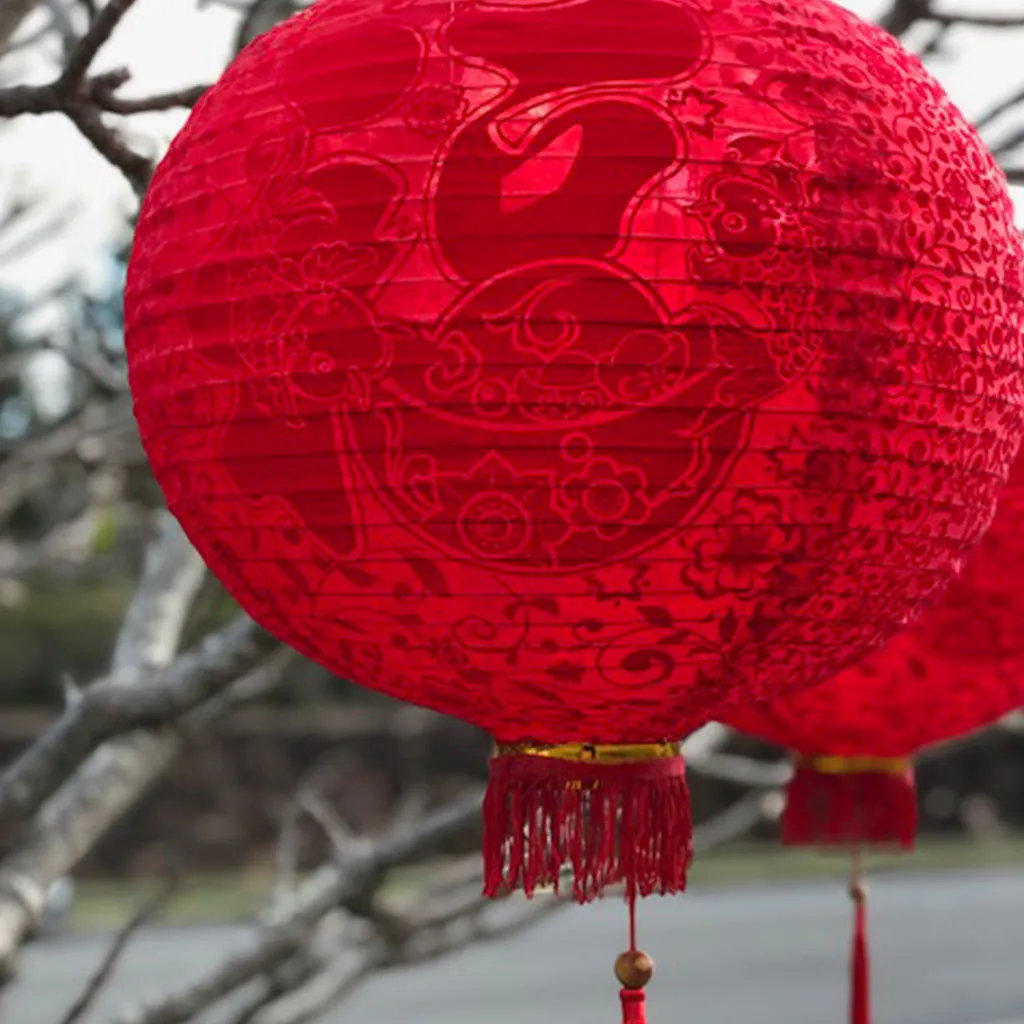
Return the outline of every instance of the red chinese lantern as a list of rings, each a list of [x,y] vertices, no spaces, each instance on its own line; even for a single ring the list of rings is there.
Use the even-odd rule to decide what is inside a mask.
[[[937,605],[872,656],[828,682],[762,709],[741,708],[726,716],[730,725],[796,751],[797,760],[783,819],[783,841],[791,845],[845,846],[854,850],[854,877],[850,892],[855,901],[852,1020],[864,1024],[869,1018],[865,891],[859,880],[859,849],[876,845],[913,849],[916,832],[916,797],[911,757],[922,749],[981,728],[1024,703],[1024,454],[1016,462],[990,530],[970,558],[963,576],[951,585]]]
[[[250,46],[197,107],[158,171],[141,215],[126,297],[131,380],[143,441],[171,508],[217,575],[258,622],[310,657],[360,684],[473,721],[497,740],[485,817],[486,892],[555,883],[567,863],[580,901],[623,881],[629,896],[682,890],[689,856],[689,813],[677,738],[741,701],[784,695],[828,676],[886,638],[951,578],[985,526],[1021,437],[1021,249],[1002,175],[977,138],[918,62],[882,33],[823,0],[590,0],[524,4],[323,0]],[[630,991],[647,977],[635,949],[620,970]],[[637,993],[624,995],[626,1013],[641,1013]]]

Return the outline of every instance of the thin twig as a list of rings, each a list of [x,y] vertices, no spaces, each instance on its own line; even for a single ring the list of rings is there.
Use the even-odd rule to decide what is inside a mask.
[[[52,82],[41,86],[17,86],[0,90],[0,116],[12,117],[21,114],[36,114],[59,112],[65,114],[101,155],[122,172],[136,192],[141,193],[147,186],[153,170],[153,162],[127,145],[116,129],[104,122],[96,94],[112,97],[113,92],[127,81],[129,72],[122,70],[109,72],[91,79],[87,77],[91,64],[136,0],[111,0],[89,20],[88,29],[70,49],[65,66],[59,76]]]
[[[122,172],[134,190],[141,194],[147,186],[154,170],[154,166],[151,160],[131,149],[114,129],[105,124],[99,112],[92,106],[75,104],[68,107],[67,115],[81,133],[105,159]]]
[[[1015,28],[1024,27],[1024,15],[981,15],[963,12],[948,13],[942,12],[930,11],[926,16],[926,20],[948,27],[963,26],[997,29],[1002,28]]]
[[[878,19],[879,26],[897,38],[904,36],[915,24],[928,16],[930,9],[930,0],[894,0],[889,10]]]
[[[72,50],[62,73],[58,80],[68,92],[75,91],[88,72],[99,51],[107,42],[127,12],[134,4],[136,0],[108,0],[107,4],[99,11],[78,43]]]
[[[89,978],[84,989],[62,1018],[59,1024],[78,1024],[94,1006],[96,1000],[108,984],[135,936],[141,929],[148,925],[180,885],[180,876],[175,873],[167,876],[156,893],[143,902],[134,915],[118,932],[97,969]]]
[[[184,1024],[254,980],[278,969],[305,947],[311,932],[322,919],[336,908],[365,893],[372,883],[387,871],[422,858],[475,825],[480,814],[480,795],[475,793],[429,816],[415,826],[387,836],[370,851],[354,859],[342,869],[335,865],[325,866],[306,882],[296,896],[294,913],[289,920],[265,929],[248,947],[228,958],[195,983],[155,1002],[126,1012],[120,1019],[121,1024]]]
[[[143,112],[161,111],[177,108],[192,108],[209,88],[208,84],[191,87],[141,98],[120,98],[113,94],[113,90],[105,87],[93,90],[98,104],[108,111],[116,114],[127,115]]]
[[[117,673],[87,688],[76,702],[0,776],[0,833],[10,836],[104,741],[138,728],[157,728],[170,724],[220,693],[277,647],[277,642],[245,616],[209,637],[141,686]]]
[[[775,789],[786,785],[792,777],[793,771],[790,761],[768,762],[730,754],[711,754],[697,759],[689,759],[688,766],[691,770],[710,777],[744,786]]]

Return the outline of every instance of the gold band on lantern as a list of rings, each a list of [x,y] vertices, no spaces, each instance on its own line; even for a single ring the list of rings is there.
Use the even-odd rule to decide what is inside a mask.
[[[911,762],[908,758],[880,757],[801,756],[797,760],[797,767],[809,769],[822,774],[837,775],[862,774],[872,774],[901,775],[911,769]]]
[[[522,755],[557,759],[567,761],[609,764],[616,764],[674,758],[681,755],[681,742],[665,742],[644,744],[593,744],[575,743],[551,745],[527,743],[494,744],[494,756]]]

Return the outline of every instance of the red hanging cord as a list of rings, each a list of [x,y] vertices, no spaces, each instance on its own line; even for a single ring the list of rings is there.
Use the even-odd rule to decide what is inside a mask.
[[[860,849],[855,845],[851,860],[850,895],[854,905],[854,928],[851,961],[850,1024],[870,1024],[871,1011],[870,1002],[870,971],[867,926],[867,887],[863,880]]]
[[[615,973],[622,986],[620,993],[623,1015],[623,1024],[647,1024],[644,988],[654,974],[654,964],[650,957],[636,946],[636,892],[631,886],[627,891],[627,898],[629,913],[629,949],[618,957],[615,966]]]

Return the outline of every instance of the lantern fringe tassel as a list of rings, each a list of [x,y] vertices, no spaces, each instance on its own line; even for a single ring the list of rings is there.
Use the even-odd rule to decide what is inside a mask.
[[[907,761],[892,760],[887,768],[881,759],[817,758],[799,762],[787,790],[787,801],[782,823],[782,838],[786,845],[840,846],[845,847],[863,845],[914,849],[917,821],[917,802],[913,770]]]
[[[854,849],[851,868],[850,895],[854,905],[854,929],[851,955],[850,1024],[870,1024],[871,1014],[870,987],[870,966],[868,944],[867,911],[867,888],[862,879],[859,849]]]
[[[632,989],[622,988],[620,992],[623,1014],[623,1024],[647,1024],[645,994],[642,989]]]
[[[551,886],[558,893],[564,866],[572,870],[572,896],[581,903],[597,898],[606,887],[623,884],[628,898],[684,891],[692,849],[692,824],[684,761],[675,744],[640,747],[501,747],[490,763],[490,782],[484,804],[484,895],[494,898],[520,887],[529,897],[537,888]],[[655,756],[618,759],[606,752],[660,750]],[[594,759],[562,755],[580,750],[597,752]],[[642,1008],[626,1019],[632,1024],[642,1022]]]

